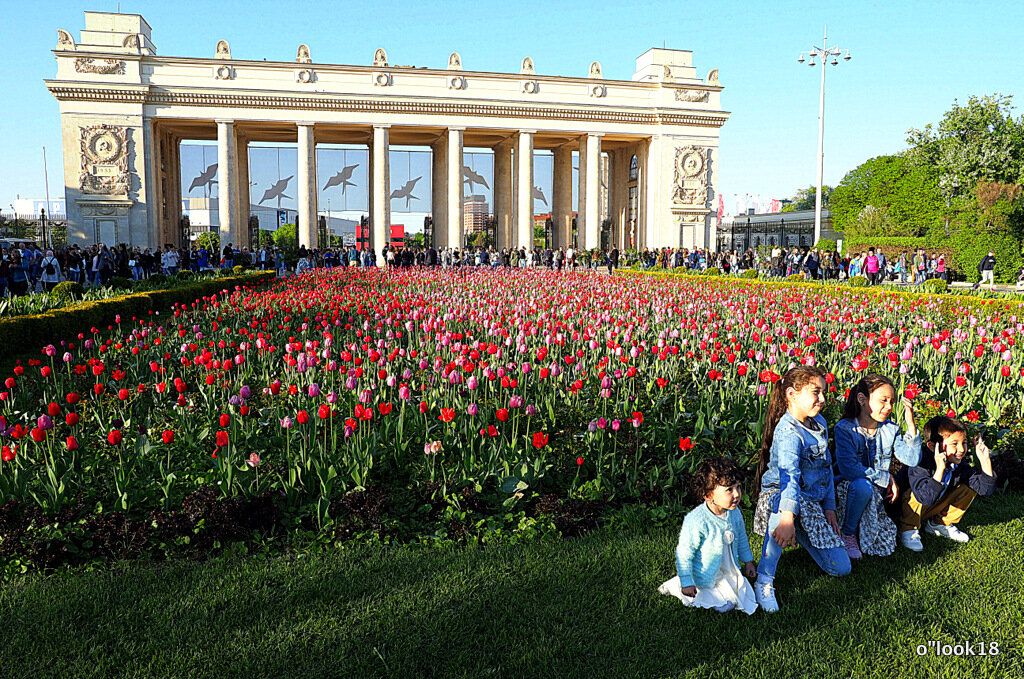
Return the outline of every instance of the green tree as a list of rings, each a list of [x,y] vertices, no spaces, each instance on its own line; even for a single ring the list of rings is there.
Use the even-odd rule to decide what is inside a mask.
[[[272,233],[272,239],[275,246],[280,248],[288,253],[294,252],[298,250],[297,226],[294,224],[284,224]]]
[[[208,231],[200,234],[196,241],[197,246],[204,247],[209,251],[219,251],[220,247],[219,234],[216,232]]]
[[[1010,184],[1024,183],[1024,116],[1013,118],[1012,95],[971,96],[963,107],[955,99],[952,107],[937,125],[928,124],[922,129],[911,128],[907,133],[907,142],[915,152],[915,158],[923,164],[936,168],[939,178],[939,188],[948,204],[957,207],[970,200],[971,195],[978,183],[983,181]]]
[[[852,237],[893,236],[918,237],[935,232],[943,226],[945,213],[944,202],[938,188],[938,176],[932,167],[913,161],[907,153],[894,155],[878,156],[867,161],[848,173],[831,194],[830,208],[834,227]]]
[[[798,190],[786,205],[782,208],[782,212],[789,212],[801,210],[815,209],[816,205],[817,186],[811,186],[806,189],[802,189]],[[827,185],[822,185],[822,203],[824,208],[829,205],[833,188]]]
[[[273,236],[273,232],[263,229],[259,229],[257,238],[259,246],[270,245],[274,244]]]

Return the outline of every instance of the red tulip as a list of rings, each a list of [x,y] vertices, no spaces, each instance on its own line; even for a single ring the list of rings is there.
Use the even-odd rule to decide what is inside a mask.
[[[329,418],[331,414],[331,410],[329,406],[325,404],[319,406],[317,413],[320,419],[324,420]]]
[[[231,419],[229,415],[223,412],[219,417],[219,425],[222,427],[229,427]]]
[[[392,403],[383,403],[378,406],[379,411],[382,416],[391,413],[392,409]]]
[[[80,447],[74,435],[69,435],[66,439],[66,445],[68,450],[71,451],[77,450]]]
[[[228,432],[221,430],[216,433],[216,447],[221,448],[227,446],[229,443],[229,439]]]
[[[496,411],[496,416],[499,421],[504,422],[508,420],[508,408],[501,408]]]
[[[966,378],[962,375],[958,375],[955,380],[956,385],[959,387],[964,387],[966,384]]]
[[[59,405],[55,402],[50,402],[48,405],[47,411],[50,417],[56,417],[61,413],[61,409]]]
[[[441,407],[441,413],[438,417],[439,420],[446,423],[450,422],[454,419],[455,413],[454,409]]]
[[[921,391],[917,383],[911,383],[906,389],[904,395],[907,398],[911,400],[915,399],[921,392]]]
[[[968,420],[971,422],[977,422],[980,420],[980,416],[976,410],[972,410],[967,413],[966,418]]]
[[[419,411],[421,414],[425,414],[428,410],[428,406],[426,402],[421,402],[418,407]]]
[[[103,384],[99,383],[100,384],[94,384],[93,387],[94,394],[98,396],[104,393],[105,388]]]
[[[532,445],[536,448],[540,449],[547,445],[550,437],[542,432],[535,432],[532,437]]]
[[[114,429],[109,432],[107,438],[108,443],[112,445],[119,445],[122,441],[122,433],[118,430]]]
[[[80,398],[78,394],[74,392],[71,392],[66,395],[66,400],[69,405],[73,405],[77,404]]]
[[[309,421],[309,417],[308,412],[304,410],[301,410],[297,413],[296,420],[299,424],[307,424]]]
[[[0,458],[4,462],[10,462],[15,459],[16,455],[16,449],[5,445],[2,448],[2,453],[0,453]]]
[[[174,432],[170,430],[164,430],[162,433],[162,439],[164,444],[171,444],[174,439]]]
[[[690,437],[684,437],[679,439],[679,447],[681,451],[685,452],[690,450],[695,447],[692,442]]]
[[[576,460],[576,464],[581,467],[584,463],[584,459],[582,456],[578,456]]]
[[[32,440],[37,443],[42,442],[46,437],[45,431],[38,427],[34,427],[30,432]]]
[[[129,397],[129,391],[125,388],[121,388],[118,392],[118,398],[123,401]]]
[[[1003,365],[1001,368],[1001,373],[1002,377],[1009,377],[1011,373],[1010,367],[1007,365]]]
[[[643,416],[642,412],[634,411],[632,415],[632,421],[635,427],[639,427],[643,421]]]

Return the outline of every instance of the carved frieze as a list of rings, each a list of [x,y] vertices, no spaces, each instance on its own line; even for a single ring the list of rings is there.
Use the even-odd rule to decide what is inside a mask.
[[[677,89],[675,92],[675,100],[679,101],[695,103],[706,103],[709,99],[709,93],[707,90],[687,89]]]
[[[100,124],[80,128],[80,190],[86,194],[113,195],[127,195],[130,184],[128,168],[128,144],[127,140],[128,128],[123,126]]]
[[[676,148],[674,160],[674,174],[672,196],[673,204],[693,206],[702,208],[706,207],[708,196],[708,165],[709,149],[704,147],[687,146]]]
[[[124,74],[125,70],[125,65],[124,61],[113,59],[103,59],[80,57],[75,59],[75,70],[79,73],[108,74]]]

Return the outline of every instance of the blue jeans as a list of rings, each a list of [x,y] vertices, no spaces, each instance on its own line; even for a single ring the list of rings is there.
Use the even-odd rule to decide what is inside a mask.
[[[844,520],[840,528],[843,535],[851,536],[856,535],[859,522],[872,496],[872,483],[865,478],[850,480],[847,497]]]
[[[848,575],[851,570],[850,560],[845,548],[841,547],[824,550],[814,547],[810,542],[809,538],[797,522],[795,526],[796,541],[810,554],[812,558],[827,574],[838,577]],[[772,533],[779,524],[781,517],[781,512],[775,512],[770,516],[764,542],[762,554],[757,570],[759,578],[774,579],[779,559],[784,549],[773,540]]]

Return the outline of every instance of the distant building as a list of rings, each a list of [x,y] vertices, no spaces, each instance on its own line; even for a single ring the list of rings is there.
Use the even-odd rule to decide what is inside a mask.
[[[42,209],[46,209],[47,215],[62,216],[66,214],[65,198],[53,198],[49,200],[49,207],[47,207],[47,200],[44,198],[26,199],[19,198],[13,201],[12,205],[14,213],[18,215],[30,215],[38,217]]]
[[[202,233],[212,231],[219,232],[219,202],[217,198],[198,197],[182,199],[182,214],[189,216],[191,235],[193,240]],[[284,208],[278,209],[255,205],[250,205],[249,215],[257,217],[260,230],[275,231],[283,224],[295,224],[298,217],[297,210]],[[320,214],[319,217],[325,219],[330,233],[341,238],[343,242],[355,242],[357,221],[341,218],[335,215]]]
[[[487,227],[487,221],[489,214],[489,206],[484,195],[472,195],[464,199],[463,206],[463,231],[469,241],[477,233],[484,232]]]
[[[815,210],[806,210],[787,212],[754,214],[750,209],[750,214],[725,217],[718,228],[716,240],[719,252],[733,250],[744,251],[748,248],[769,247],[780,245],[787,247],[813,247],[815,214]],[[835,241],[843,238],[842,234],[833,231],[831,215],[829,209],[822,209],[821,238]]]

